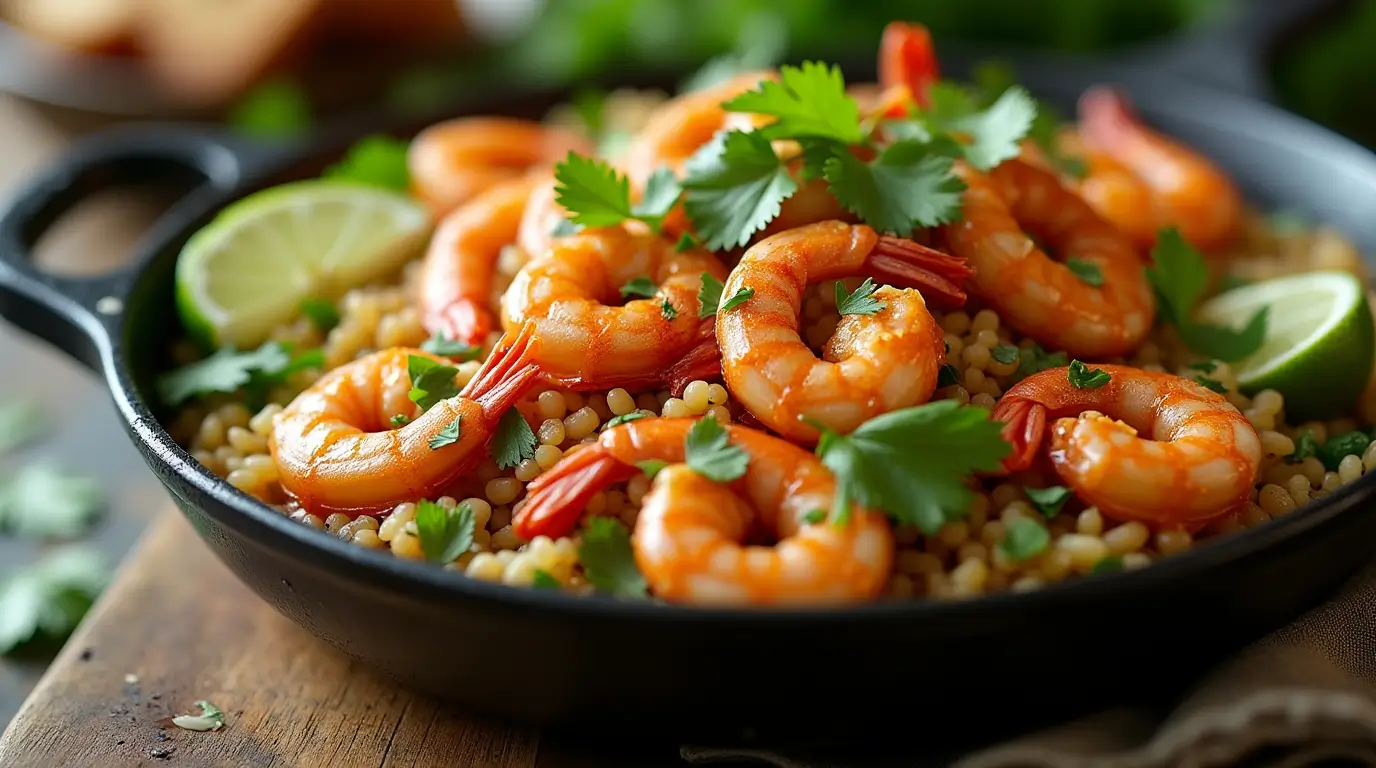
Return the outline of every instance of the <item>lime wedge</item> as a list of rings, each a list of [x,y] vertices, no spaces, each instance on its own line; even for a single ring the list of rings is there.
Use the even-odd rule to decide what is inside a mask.
[[[1376,329],[1362,282],[1348,272],[1324,271],[1287,276],[1230,290],[1203,303],[1198,312],[1201,321],[1236,327],[1263,307],[1269,307],[1268,325],[1262,347],[1252,355],[1233,364],[1241,390],[1249,394],[1272,388],[1284,395],[1286,414],[1293,420],[1324,419],[1349,413],[1370,380],[1376,355]]]
[[[200,341],[212,347],[231,345],[243,350],[263,343],[275,327],[294,319],[307,298],[334,298],[347,290],[390,275],[419,251],[432,227],[428,212],[404,195],[384,189],[347,182],[312,180],[272,187],[231,204],[186,243],[176,267],[177,308],[187,329]]]

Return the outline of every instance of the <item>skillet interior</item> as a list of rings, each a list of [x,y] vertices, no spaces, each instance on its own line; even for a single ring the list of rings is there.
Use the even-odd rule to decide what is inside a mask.
[[[171,284],[177,249],[229,196],[216,194],[171,227],[129,292],[123,325],[99,348],[115,397],[141,451],[211,548],[250,586],[287,616],[371,666],[475,709],[541,724],[604,730],[609,723],[683,738],[788,737],[817,741],[854,736],[916,738],[928,743],[991,738],[1122,696],[1165,692],[1199,669],[1321,599],[1371,554],[1376,518],[1364,510],[1376,491],[1376,477],[1368,476],[1302,512],[1163,561],[1145,570],[1091,577],[1022,595],[1002,594],[962,603],[888,603],[842,611],[736,612],[692,610],[502,588],[346,544],[288,520],[211,475],[171,442],[144,403],[173,334]],[[1302,209],[1346,231],[1367,253],[1376,253],[1376,222],[1367,217],[1376,200],[1376,157],[1304,121],[1240,98],[1143,80],[1130,90],[1146,119],[1215,157],[1261,206]],[[1023,82],[1068,111],[1087,76],[1024,70]],[[284,171],[259,174],[234,197],[260,186],[314,173],[343,146],[339,144]]]

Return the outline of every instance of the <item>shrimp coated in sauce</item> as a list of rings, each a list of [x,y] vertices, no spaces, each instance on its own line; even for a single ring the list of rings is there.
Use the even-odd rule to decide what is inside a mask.
[[[1155,317],[1155,298],[1144,272],[1145,263],[1132,242],[1116,228],[1099,217],[1083,200],[1063,186],[1055,174],[1014,158],[984,175],[959,162],[956,171],[966,183],[963,219],[945,227],[942,234],[952,254],[966,258],[976,272],[969,283],[971,292],[998,311],[1010,325],[1048,348],[1064,350],[1075,357],[1090,358],[1124,354],[1137,347],[1148,334]],[[1039,242],[1049,246],[1065,260],[1053,259]],[[1066,264],[1075,258],[1079,273]]]
[[[993,418],[1005,422],[1004,437],[1014,448],[1004,465],[1007,471],[1018,472],[1032,465],[1045,444],[1051,462],[1065,483],[1106,517],[1121,521],[1138,521],[1161,528],[1184,527],[1193,529],[1241,508],[1250,499],[1262,456],[1260,439],[1248,419],[1222,396],[1197,383],[1168,374],[1114,365],[1096,366],[1111,378],[1101,387],[1078,389],[1069,379],[1067,368],[1050,369],[1029,377],[1009,389],[994,409]]]
[[[532,361],[540,342],[525,328],[513,338],[504,338],[461,394],[435,404],[424,413],[408,398],[413,384],[407,368],[409,356],[444,362],[418,349],[394,348],[380,351],[329,371],[275,417],[270,453],[277,466],[281,485],[305,509],[321,515],[337,512],[353,515],[383,511],[403,502],[437,495],[480,462],[499,419],[536,381],[539,369]],[[460,424],[457,440],[433,449],[430,442],[456,421]],[[404,426],[393,428],[392,418],[399,415],[410,420]]]
[[[574,527],[592,495],[641,471],[635,463],[651,459],[673,464],[660,471],[643,503],[631,540],[636,560],[655,595],[669,602],[725,606],[847,604],[871,601],[884,589],[892,565],[894,542],[888,519],[877,513],[855,507],[844,526],[829,522],[805,523],[803,519],[818,509],[830,509],[836,490],[835,478],[814,454],[788,442],[741,426],[725,426],[730,442],[750,457],[744,477],[722,486],[681,465],[686,457],[685,442],[694,419],[645,419],[624,424],[602,433],[596,443],[573,453],[529,485],[527,501],[514,519],[513,528],[520,536],[563,535]],[[742,544],[754,529],[779,542],[771,547]]]
[[[716,329],[722,374],[732,394],[764,424],[786,438],[815,443],[818,431],[799,419],[804,416],[845,434],[875,415],[928,401],[933,393],[944,354],[942,331],[927,309],[925,296],[948,307],[961,305],[966,297],[959,285],[971,274],[963,261],[908,240],[878,234],[868,226],[829,221],[789,230],[761,241],[746,252],[724,286],[723,298],[748,288],[755,293],[741,305],[717,313]],[[905,289],[883,287],[872,297],[886,305],[873,315],[844,315],[820,360],[799,336],[800,309],[807,285],[818,281],[864,275]]]

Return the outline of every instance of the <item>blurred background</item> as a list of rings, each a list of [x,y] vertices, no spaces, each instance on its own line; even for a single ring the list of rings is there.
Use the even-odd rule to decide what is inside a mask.
[[[742,61],[754,67],[808,57],[870,63],[884,23],[900,17],[929,25],[943,52],[966,44],[999,53],[1046,56],[1091,66],[1180,40],[1242,40],[1278,103],[1375,147],[1376,0],[580,0],[0,0],[0,196],[59,153],[75,136],[118,122],[155,119],[213,121],[261,138],[291,138],[352,114],[403,111],[432,114],[487,92],[635,81],[680,82],[698,72]],[[0,727],[7,722],[36,678],[147,522],[167,506],[164,493],[128,444],[102,384],[67,359],[0,324],[0,701]],[[119,263],[120,249],[166,201],[124,191],[75,209],[39,246],[39,261],[57,272],[83,272]],[[1299,11],[1263,39],[1226,33],[1280,4]],[[63,574],[38,569],[56,548],[74,541],[85,547]],[[1219,44],[1217,56],[1238,55],[1240,49]]]

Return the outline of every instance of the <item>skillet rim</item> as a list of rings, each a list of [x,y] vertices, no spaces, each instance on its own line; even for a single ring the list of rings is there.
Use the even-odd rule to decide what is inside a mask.
[[[174,477],[160,478],[164,485],[185,484],[197,494],[187,499],[170,487],[174,498],[242,536],[255,546],[302,559],[359,589],[397,593],[394,598],[412,601],[433,598],[465,601],[470,607],[499,611],[535,610],[563,619],[604,618],[654,622],[727,625],[734,629],[790,625],[813,629],[845,622],[952,621],[1010,612],[1031,612],[1111,597],[1128,598],[1169,582],[1182,583],[1293,540],[1376,497],[1375,472],[1281,519],[1229,535],[1134,570],[1084,575],[1023,593],[1007,590],[960,600],[881,600],[853,606],[752,609],[680,606],[648,600],[624,600],[600,594],[583,596],[486,582],[424,562],[415,562],[357,546],[298,523],[214,475],[177,444],[143,401],[124,350],[129,337],[125,312],[111,335],[98,339],[105,377],[117,407],[150,466],[155,459]],[[1241,134],[1282,151],[1308,156],[1341,157],[1343,173],[1368,187],[1376,199],[1376,157],[1358,144],[1308,120],[1258,100],[1170,79],[1139,78],[1120,72],[1101,78],[1038,77],[1029,71],[1018,78],[1035,94],[1079,95],[1090,82],[1110,83],[1124,87],[1149,123],[1153,114],[1163,114],[1224,134]],[[251,184],[309,161],[314,154],[295,155],[249,180]],[[126,297],[143,279],[153,259],[135,268],[126,286]],[[242,187],[215,200],[212,212],[247,194]],[[1298,140],[1280,141],[1284,135],[1298,135]]]

